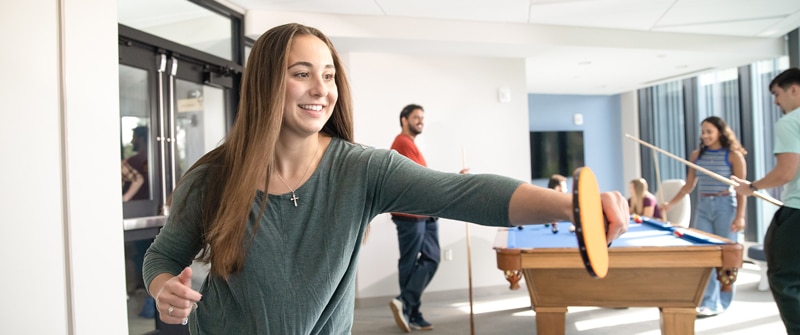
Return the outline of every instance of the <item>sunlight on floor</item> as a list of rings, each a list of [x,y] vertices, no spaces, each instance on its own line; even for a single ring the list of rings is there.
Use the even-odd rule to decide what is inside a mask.
[[[523,308],[530,308],[530,298],[526,297],[521,297],[519,298],[515,298],[500,300],[496,300],[484,302],[473,303],[473,314],[479,314],[488,313],[507,310]],[[451,306],[456,308],[463,312],[468,314],[470,312],[469,301],[465,302],[460,302],[452,304]]]
[[[616,327],[623,326],[627,324],[640,323],[644,321],[656,321],[660,319],[659,311],[655,308],[632,308],[616,315],[603,317],[594,318],[589,320],[583,320],[574,322],[574,327],[579,331],[602,328],[612,326]],[[569,311],[574,312],[576,308],[569,307]]]

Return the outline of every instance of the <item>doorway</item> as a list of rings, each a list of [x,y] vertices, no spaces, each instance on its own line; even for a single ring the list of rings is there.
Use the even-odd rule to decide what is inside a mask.
[[[185,326],[166,325],[159,322],[153,298],[148,295],[142,279],[141,269],[145,252],[165,222],[169,211],[167,200],[180,178],[200,157],[220,144],[231,126],[240,71],[235,70],[224,61],[212,62],[189,55],[200,51],[188,52],[163,40],[120,25],[119,64],[120,131],[121,191],[123,195],[123,225],[125,240],[126,285],[128,301],[128,334],[189,334]]]

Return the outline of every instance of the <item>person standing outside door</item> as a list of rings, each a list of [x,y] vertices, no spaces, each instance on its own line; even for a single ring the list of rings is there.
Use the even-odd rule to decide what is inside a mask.
[[[149,128],[146,126],[138,126],[132,129],[131,147],[135,154],[127,158],[123,162],[123,166],[128,165],[138,174],[141,179],[141,185],[135,193],[131,190],[124,196],[131,201],[151,199],[149,183],[150,178],[149,169]],[[142,271],[145,253],[154,240],[152,239],[146,239],[129,242],[133,249],[133,255],[131,256],[137,280],[136,286],[145,286],[142,276]],[[144,318],[153,319],[156,315],[156,310],[155,301],[152,296],[146,294],[139,316]],[[132,196],[128,193],[133,193]]]
[[[784,71],[773,79],[769,86],[775,102],[784,114],[774,125],[774,146],[773,153],[776,158],[776,166],[762,178],[751,182],[733,176],[731,179],[739,184],[735,188],[736,192],[749,196],[757,190],[785,186],[781,197],[783,204],[775,213],[764,239],[764,247],[767,263],[767,274],[770,288],[788,334],[800,334],[800,270],[800,246],[797,242],[800,233],[800,176],[797,172],[800,165],[800,69],[796,67]]]
[[[409,333],[411,329],[422,330],[432,330],[433,326],[423,318],[420,310],[422,293],[436,273],[440,260],[440,248],[438,234],[438,219],[434,217],[420,216],[401,213],[392,213],[392,219],[397,228],[400,257],[398,263],[398,270],[400,294],[389,303],[397,325],[404,331]],[[391,148],[420,165],[427,166],[425,159],[414,142],[416,136],[422,133],[424,122],[424,110],[422,106],[410,103],[401,110],[400,117],[401,133],[396,136]],[[460,173],[468,173],[467,168]]]
[[[142,185],[130,199],[131,200],[144,200],[150,198],[149,187],[149,168],[148,127],[144,126],[136,126],[132,131],[131,147],[136,154],[124,160],[124,162],[134,169],[145,179]]]

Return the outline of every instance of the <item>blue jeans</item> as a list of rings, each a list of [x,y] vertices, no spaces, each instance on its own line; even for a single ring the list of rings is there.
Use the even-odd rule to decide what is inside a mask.
[[[731,232],[731,226],[736,215],[737,203],[736,196],[700,196],[698,201],[694,228],[736,241],[738,233]],[[720,312],[725,311],[729,306],[733,298],[733,294],[735,290],[735,285],[731,292],[720,292],[721,285],[718,280],[716,271],[712,271],[707,284],[700,307],[707,307],[713,311]]]
[[[438,234],[438,222],[437,218],[419,219],[396,216],[392,216],[392,220],[396,225],[398,237],[400,256],[398,263],[398,269],[400,294],[397,298],[403,302],[405,316],[418,316],[421,303],[421,295],[436,273],[440,259],[440,248]]]

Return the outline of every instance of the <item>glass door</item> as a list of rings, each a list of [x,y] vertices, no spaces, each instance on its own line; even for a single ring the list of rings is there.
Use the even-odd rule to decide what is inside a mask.
[[[223,139],[229,127],[231,116],[233,83],[231,71],[165,50],[121,39],[119,48],[120,106],[120,128],[121,192],[123,196],[123,226],[125,238],[126,272],[126,286],[128,293],[129,334],[188,334],[186,327],[159,324],[153,298],[147,295],[141,273],[144,253],[164,223],[169,212],[166,202],[182,174],[204,154],[217,146]]]

